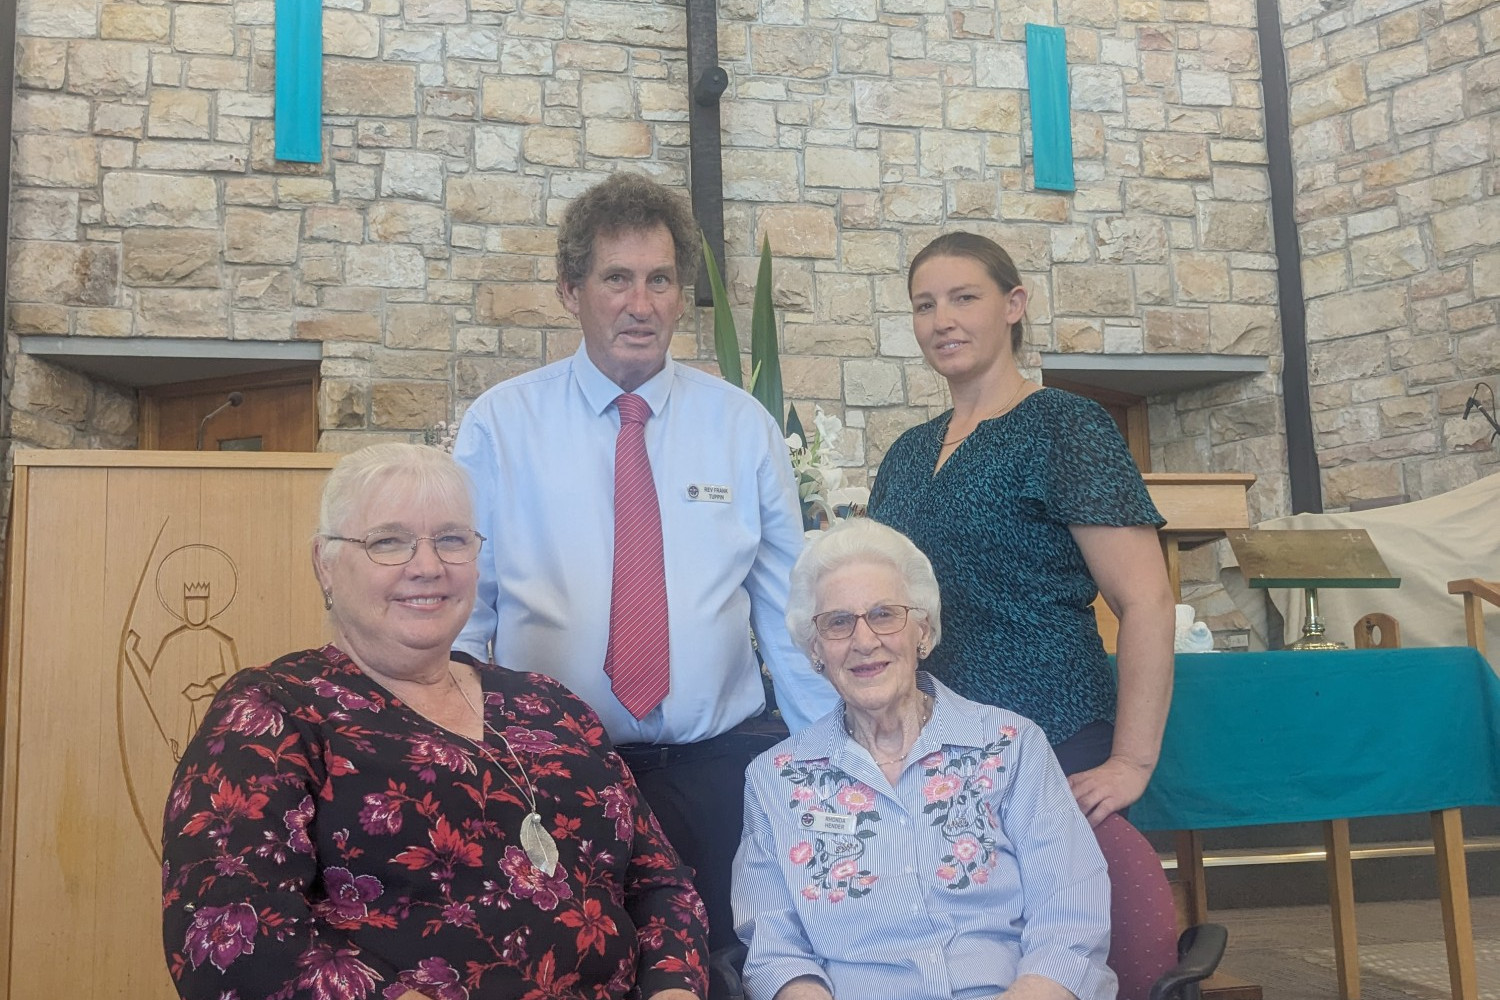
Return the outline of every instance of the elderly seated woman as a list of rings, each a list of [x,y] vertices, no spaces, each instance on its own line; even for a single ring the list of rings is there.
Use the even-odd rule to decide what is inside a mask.
[[[331,619],[334,642],[232,676],[220,690],[177,770],[164,820],[164,935],[169,970],[183,999],[393,1000],[568,997],[691,1000],[705,992],[706,925],[701,901],[591,709],[547,677],[483,665],[450,650],[474,603],[480,546],[465,476],[446,453],[412,444],[370,447],[340,460],[327,481],[312,561]]]
[[[1117,981],[1105,964],[1109,933],[1109,883],[1103,858],[1043,732],[1023,716],[963,699],[917,668],[941,638],[939,592],[929,561],[904,535],[860,518],[825,532],[805,550],[792,572],[787,627],[842,697],[843,706],[755,760],[747,775],[745,827],[736,863],[734,908],[739,936],[749,945],[743,980],[749,1000],[896,997],[906,1000],[972,1000],[1002,996],[1016,1000],[1110,1000]]]

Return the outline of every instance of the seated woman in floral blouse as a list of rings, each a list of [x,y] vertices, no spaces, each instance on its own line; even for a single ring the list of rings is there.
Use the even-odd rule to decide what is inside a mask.
[[[827,999],[976,1000],[1001,996],[1014,1000],[1109,1000],[1115,996],[1116,977],[1105,965],[1109,933],[1109,883],[1101,853],[1041,729],[1017,714],[962,699],[916,667],[940,639],[939,595],[929,561],[903,534],[862,518],[835,527],[808,546],[793,570],[787,617],[788,629],[839,693],[844,705],[757,759],[748,771],[744,833],[736,862],[734,908],[738,932],[749,948],[743,979],[749,1000],[823,1000]]]
[[[185,1000],[461,1000],[581,997],[692,1000],[705,992],[706,922],[700,898],[591,709],[544,676],[506,670],[450,652],[476,597],[475,559],[485,539],[474,531],[467,481],[450,456],[436,449],[391,443],[346,456],[328,478],[312,560],[331,618],[334,642],[232,676],[223,686],[179,765],[166,810],[164,836],[164,937],[169,970]]]

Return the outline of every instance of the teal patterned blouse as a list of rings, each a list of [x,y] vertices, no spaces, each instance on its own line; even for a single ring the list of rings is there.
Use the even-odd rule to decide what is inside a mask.
[[[870,516],[907,534],[931,560],[940,586],[942,638],[923,667],[965,698],[1010,709],[1039,723],[1055,746],[1094,721],[1114,721],[1115,683],[1090,606],[1098,591],[1068,526],[1076,524],[1121,526],[1164,523],[1114,422],[1098,403],[1050,387],[1025,398],[1009,413],[981,422],[934,477],[932,473],[953,412],[906,431],[887,452],[872,490]]]

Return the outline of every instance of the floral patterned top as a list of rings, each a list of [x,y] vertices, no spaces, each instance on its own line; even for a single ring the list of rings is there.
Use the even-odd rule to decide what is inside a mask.
[[[823,979],[835,997],[904,1000],[989,1000],[1026,973],[1049,977],[1083,1000],[1113,1000],[1117,980],[1105,964],[1109,929],[1109,884],[1104,860],[1041,729],[1017,714],[965,700],[923,672],[918,685],[936,698],[933,711],[893,788],[867,752],[847,735],[838,710],[756,759],[747,773],[745,827],[736,863],[733,896],[737,932],[750,948],[744,974],[748,1000],[770,1000],[789,980],[809,974]]]
[[[541,815],[561,854],[554,877],[533,868],[516,839],[529,806],[516,786],[467,741],[429,722],[364,674],[340,649],[330,645],[237,673],[226,682],[178,767],[164,818],[164,943],[170,972],[186,1000],[394,1000],[410,989],[436,1000],[537,1000],[633,998],[672,988],[705,990],[706,919],[688,870],[666,840],[591,709],[545,676],[480,666],[486,722],[506,735],[535,785]]]

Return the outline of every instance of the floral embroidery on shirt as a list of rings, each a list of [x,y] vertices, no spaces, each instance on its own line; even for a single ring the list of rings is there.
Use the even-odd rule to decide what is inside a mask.
[[[993,834],[1000,826],[989,800],[996,781],[993,774],[1006,770],[1000,753],[1012,744],[1017,732],[1013,726],[1002,726],[995,740],[982,748],[950,749],[929,754],[920,761],[925,777],[923,814],[932,816],[931,825],[938,828],[950,847],[933,873],[947,888],[958,890],[987,882],[997,860],[997,845]]]
[[[826,757],[798,765],[791,754],[780,754],[774,760],[781,777],[794,785],[788,800],[788,807],[803,814],[800,823],[809,833],[809,838],[794,845],[787,854],[791,862],[807,869],[809,880],[800,893],[808,901],[824,900],[836,904],[847,898],[856,899],[869,894],[878,878],[861,865],[868,839],[877,836],[872,826],[880,821],[875,790],[839,769],[830,767]],[[850,830],[840,833],[814,831],[812,827],[817,812],[852,817]],[[835,813],[819,804],[831,800],[848,811],[844,813]]]

